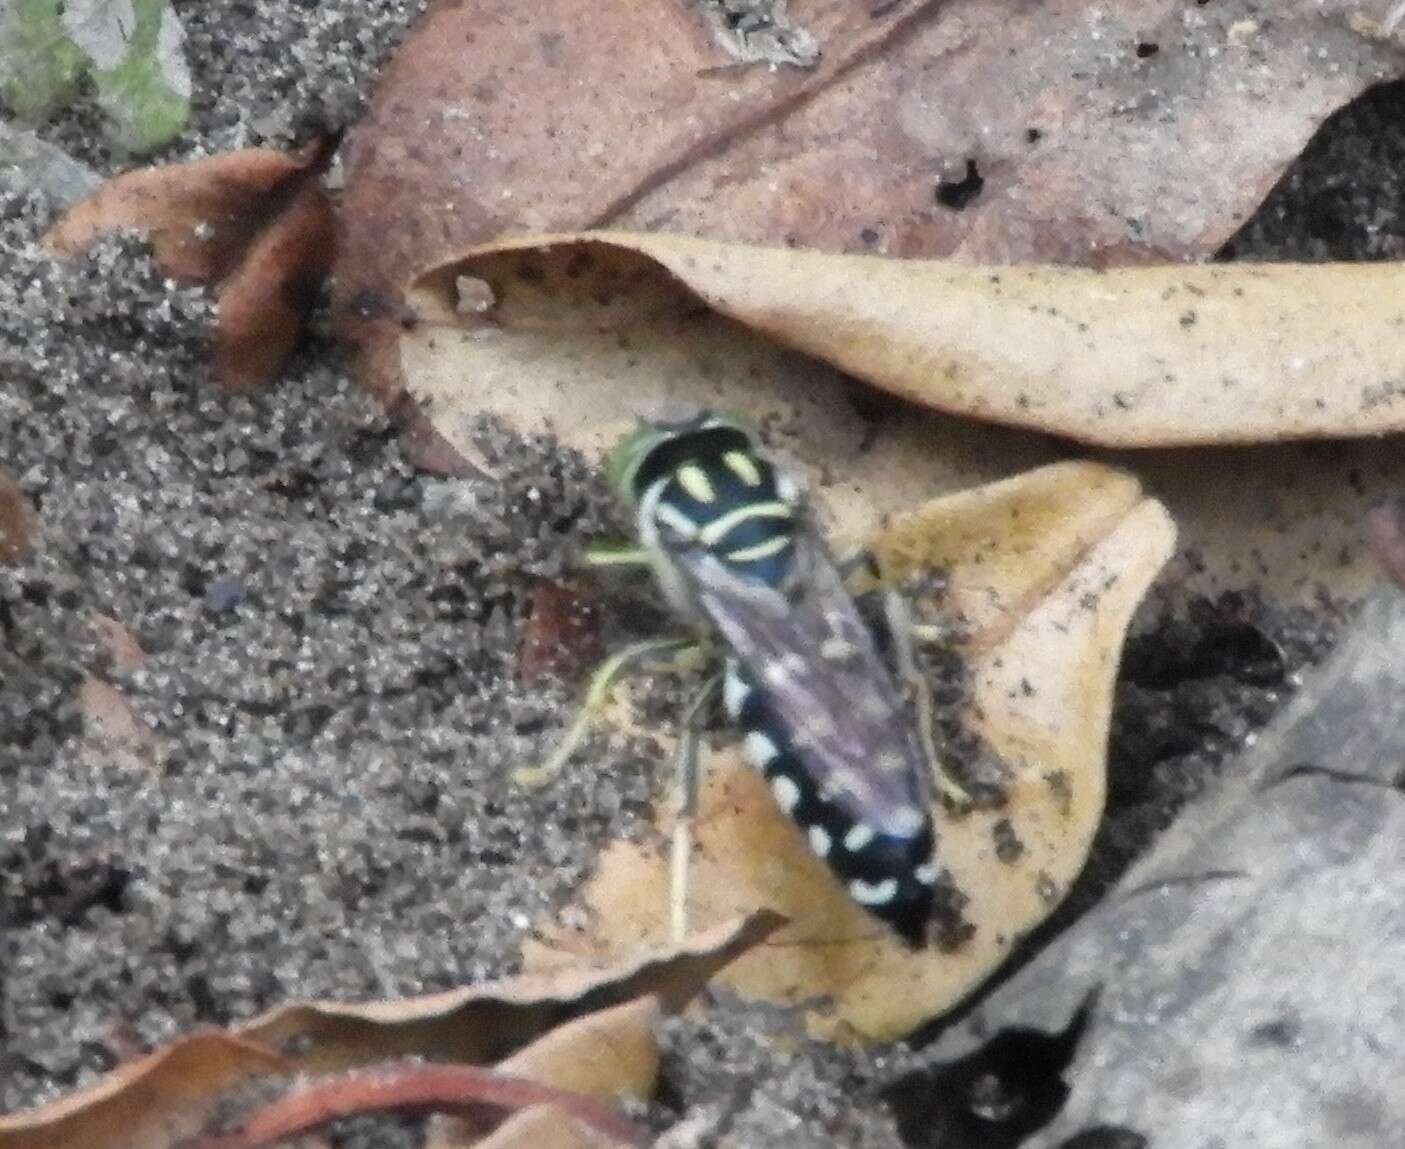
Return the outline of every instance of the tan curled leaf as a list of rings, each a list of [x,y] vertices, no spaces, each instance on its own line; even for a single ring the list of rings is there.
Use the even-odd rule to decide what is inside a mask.
[[[217,376],[227,387],[246,388],[270,382],[293,347],[332,258],[334,221],[331,206],[317,182],[328,151],[320,143],[295,156],[264,149],[250,149],[169,166],[139,169],[112,179],[71,209],[46,235],[52,251],[76,258],[102,236],[123,229],[142,231],[150,241],[159,267],[175,277],[213,285],[217,301],[217,323],[212,359]]]
[[[964,718],[1008,769],[1003,807],[952,816],[938,806],[939,857],[964,905],[944,923],[945,945],[912,951],[855,905],[775,804],[763,779],[728,748],[706,764],[689,910],[703,924],[751,907],[768,905],[792,919],[773,939],[726,971],[721,979],[747,997],[810,1006],[811,1029],[826,1036],[896,1037],[947,1010],[980,983],[1060,901],[1084,862],[1104,804],[1106,743],[1113,687],[1125,626],[1146,588],[1170,554],[1176,533],[1162,506],[1144,497],[1132,478],[1093,464],[1064,464],[933,502],[899,519],[870,541],[882,564],[897,577],[943,569],[951,580],[947,606],[971,628],[959,649],[970,673],[972,696]],[[648,845],[625,842],[609,847],[581,897],[592,925],[589,939],[559,933],[549,942],[578,953],[634,945],[634,938],[667,936],[668,853]]]
[[[16,479],[7,471],[0,467],[0,565],[20,563],[32,553],[35,530],[34,516],[28,500]]]
[[[820,51],[812,67],[739,66],[718,45],[697,4],[666,0],[604,6],[593,0],[543,0],[509,14],[492,0],[433,6],[401,46],[347,148],[346,242],[336,275],[342,324],[366,336],[366,320],[398,316],[401,287],[418,269],[506,234],[608,227],[901,257],[959,256],[980,263],[1039,261],[1107,265],[1210,255],[1237,231],[1328,113],[1401,70],[1397,50],[1352,31],[1363,0],[1281,0],[1265,15],[1240,2],[1190,5],[1181,0],[955,4],[942,1],[791,5],[791,17]],[[400,387],[379,359],[369,373],[384,393]]]
[[[905,399],[946,412],[1118,448],[1377,435],[1405,427],[1405,341],[1381,338],[1381,332],[1405,327],[1405,270],[1394,264],[1160,266],[1106,271],[1042,267],[972,268],[943,261],[897,260],[723,244],[677,236],[602,234],[507,242],[453,261],[418,281],[436,298],[447,298],[466,275],[487,284],[495,302],[484,318],[510,326],[548,326],[553,316],[577,317],[590,287],[614,291],[596,318],[617,327],[644,317],[624,310],[646,280],[673,280],[709,307],[792,348],[805,352]],[[649,298],[654,312],[697,304],[676,290]]]
[[[641,937],[639,945],[619,949],[608,960],[558,961],[555,966],[500,982],[402,1000],[363,1003],[313,1002],[280,1006],[237,1030],[242,1036],[279,1048],[287,1048],[299,1068],[327,1072],[409,1055],[474,1064],[497,1062],[567,1020],[645,996],[653,996],[669,1012],[682,1008],[720,969],[771,934],[779,924],[774,914],[761,912],[714,923],[678,945],[647,946]]]
[[[199,1130],[221,1099],[234,1089],[285,1071],[285,1059],[263,1045],[224,1033],[208,1032],[192,1035],[110,1073],[93,1086],[32,1110],[0,1118],[0,1149],[165,1149]]]
[[[1405,344],[1378,336],[1404,321],[1392,282],[1399,268],[1212,268],[1070,273],[1086,292],[1106,289],[1109,309],[1090,325],[1105,341],[1108,362],[1133,363],[1159,338],[1168,350],[1182,337],[1194,348],[1201,317],[1182,328],[1192,292],[1148,300],[1144,276],[1200,276],[1263,294],[1236,324],[1234,286],[1212,323],[1219,343],[1164,366],[1174,380],[1147,381],[1141,408],[1122,395],[1101,356],[1085,348],[1009,335],[1027,321],[1008,311],[1009,331],[988,321],[968,299],[960,325],[944,320],[945,295],[932,296],[928,310],[874,288],[910,273],[879,260],[836,260],[847,270],[830,284],[819,269],[810,285],[794,269],[828,267],[830,258],[637,235],[612,243],[593,236],[577,245],[517,241],[432,270],[412,297],[420,321],[398,335],[398,355],[421,416],[462,456],[473,458],[472,419],[486,413],[525,433],[555,432],[564,444],[597,455],[640,417],[706,406],[738,410],[766,428],[768,443],[808,474],[835,529],[853,538],[942,491],[967,488],[1082,452],[1044,434],[977,421],[998,415],[1128,443],[1151,433],[1223,439],[1275,424],[1274,394],[1286,402],[1277,433],[1304,433],[1310,428],[1385,432],[1405,411],[1396,381],[1405,377]],[[1356,600],[1380,575],[1361,539],[1361,519],[1370,503],[1405,486],[1405,455],[1390,438],[1255,447],[1125,451],[1110,460],[1135,471],[1173,512],[1187,556],[1175,573],[1189,590],[1212,594],[1249,585],[1303,604]],[[925,391],[974,417],[960,420],[864,392],[842,371],[764,334],[774,329],[817,353],[833,343],[836,360],[902,395]],[[732,305],[745,301],[749,326],[706,305],[647,251],[668,251],[671,267]],[[1062,289],[1026,306],[1032,324],[1067,315]],[[997,288],[968,268],[921,264],[977,293]],[[1022,410],[1016,371],[1041,387],[1051,407]],[[1219,396],[1229,364],[1244,365],[1235,382],[1246,416]],[[1340,269],[1339,286],[1322,289],[1338,306],[1304,302],[1313,275],[1330,282]],[[1139,318],[1119,310],[1133,281],[1147,306]],[[458,311],[460,289],[493,302],[485,311]],[[783,269],[769,294],[747,268]],[[906,334],[887,326],[904,309],[919,326]],[[825,306],[805,319],[794,302],[819,297]],[[1300,310],[1277,312],[1267,303],[1287,292]],[[1162,392],[1179,388],[1185,404],[1172,412]],[[1023,270],[1046,283],[1060,284],[1059,272]],[[1102,418],[1092,405],[1095,383],[1104,387]],[[852,358],[855,346],[873,354],[868,366]],[[1299,380],[1296,391],[1285,387],[1276,368]],[[958,363],[955,383],[944,378],[949,363]],[[947,360],[932,350],[949,339]]]
[[[572,1020],[550,1031],[496,1067],[505,1074],[562,1089],[574,1094],[609,1102],[625,1095],[638,1101],[648,1100],[656,1088],[661,1060],[653,1028],[660,1011],[653,998],[642,998]],[[432,1126],[426,1149],[455,1149],[474,1144],[489,1132],[486,1127],[470,1118],[447,1118]],[[557,1112],[554,1119],[575,1124],[566,1114]]]

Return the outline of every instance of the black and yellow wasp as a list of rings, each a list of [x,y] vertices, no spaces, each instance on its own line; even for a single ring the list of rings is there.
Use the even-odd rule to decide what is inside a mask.
[[[702,636],[639,642],[609,659],[596,674],[581,713],[551,761],[523,775],[540,782],[564,764],[622,674],[720,647],[723,661],[692,702],[679,751],[679,818],[673,853],[673,926],[683,930],[690,819],[696,805],[698,744],[710,710],[720,692],[728,716],[742,730],[747,757],[767,778],[776,803],[795,823],[854,900],[914,945],[924,940],[939,876],[931,796],[937,772],[930,706],[911,651],[912,626],[899,596],[885,593],[881,645],[809,516],[800,482],[765,457],[754,433],[741,421],[707,411],[679,424],[645,424],[618,444],[607,465],[612,485],[633,512],[640,546],[591,552],[590,562],[648,564],[671,607]],[[859,557],[854,568],[872,581],[873,565]],[[895,674],[883,657],[884,646],[897,665]]]

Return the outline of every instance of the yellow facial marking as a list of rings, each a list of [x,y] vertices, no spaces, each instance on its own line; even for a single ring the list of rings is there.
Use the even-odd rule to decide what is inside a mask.
[[[677,472],[677,477],[680,484],[691,498],[700,503],[712,503],[716,496],[712,484],[703,468],[695,464],[689,463],[680,467]]]
[[[744,484],[753,487],[759,486],[762,482],[760,471],[754,459],[745,452],[737,451],[727,451],[723,457],[723,461]]]

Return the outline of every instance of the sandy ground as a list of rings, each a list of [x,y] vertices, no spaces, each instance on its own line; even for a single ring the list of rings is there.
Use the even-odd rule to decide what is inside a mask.
[[[609,772],[575,769],[545,796],[513,788],[508,768],[539,755],[566,716],[571,685],[518,686],[512,668],[530,588],[560,573],[580,540],[615,521],[598,474],[546,443],[503,444],[499,478],[446,482],[411,469],[379,409],[355,387],[329,340],[316,336],[275,390],[234,398],[210,385],[201,362],[210,306],[202,293],[163,281],[135,242],[112,243],[80,267],[58,267],[35,245],[54,207],[14,178],[0,186],[0,462],[19,477],[43,524],[43,549],[21,568],[0,569],[0,1112],[31,1103],[88,1079],[134,1049],[197,1023],[242,1017],[288,997],[405,995],[509,972],[527,923],[560,902],[610,836],[643,833],[659,778],[648,740],[612,740]],[[1187,603],[1162,586],[1140,616],[1115,717],[1111,817],[1067,916],[1090,899],[1268,713],[1295,672],[1321,649],[1333,620],[1286,615],[1267,602]],[[177,5],[190,35],[197,99],[193,126],[164,159],[303,138],[313,125],[348,123],[417,4],[265,3]],[[785,1019],[721,1003],[710,1019],[669,1027],[669,1086],[659,1119],[706,1104],[741,1144],[897,1146],[904,1143],[883,1093],[917,1056],[900,1049],[857,1054],[763,1039]],[[1251,258],[1400,257],[1405,95],[1392,88],[1333,124],[1232,247]],[[120,684],[158,736],[151,764],[93,752],[80,739],[79,684],[95,671]],[[100,145],[94,110],[81,105],[40,133],[103,173],[121,167]],[[96,615],[120,620],[149,655],[140,669],[113,669],[91,623]],[[361,1125],[345,1143],[414,1143],[415,1127]]]

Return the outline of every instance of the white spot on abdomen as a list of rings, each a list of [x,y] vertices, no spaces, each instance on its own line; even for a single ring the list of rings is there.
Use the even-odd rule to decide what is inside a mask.
[[[739,719],[745,703],[752,691],[734,664],[729,664],[726,671],[723,689],[724,703],[727,713],[734,721]]]
[[[801,796],[799,786],[790,778],[782,775],[774,778],[771,783],[771,787],[774,798],[779,808],[789,816],[799,803]]]
[[[754,765],[762,769],[779,756],[779,751],[775,743],[764,734],[758,731],[751,731],[746,734],[744,741],[745,750]]]
[[[812,850],[819,858],[826,858],[830,852],[832,841],[828,832],[818,825],[809,827],[808,835]]]
[[[870,883],[857,878],[849,883],[849,891],[854,900],[864,906],[882,905],[892,900],[897,893],[898,885],[897,879],[890,877],[876,883]]]
[[[876,835],[872,827],[864,823],[857,823],[846,832],[843,842],[845,849],[851,853],[856,853],[863,850],[872,842]]]
[[[929,862],[917,867],[914,872],[914,875],[918,881],[924,885],[931,886],[935,885],[938,877],[937,869],[934,863]]]

